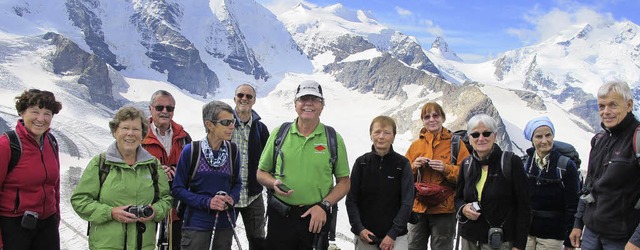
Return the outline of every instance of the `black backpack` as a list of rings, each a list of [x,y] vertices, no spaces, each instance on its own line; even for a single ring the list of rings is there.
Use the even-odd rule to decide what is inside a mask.
[[[8,166],[7,171],[7,175],[12,172],[12,171],[16,166],[20,159],[22,152],[22,145],[20,139],[15,130],[5,131],[5,135],[9,139],[11,152],[10,160]],[[55,156],[57,161],[59,162],[59,149],[57,141],[55,137],[50,133],[46,133],[50,144],[54,151]]]
[[[472,150],[472,148],[467,135],[467,131],[465,130],[458,130],[452,133],[451,144],[451,164],[456,165],[457,165],[457,159],[460,149],[460,142],[462,141],[466,147],[468,151]]]
[[[191,189],[191,181],[195,176],[196,171],[195,170],[200,160],[200,141],[191,141],[190,163],[189,168],[186,185],[188,189]],[[235,161],[237,157],[238,151],[237,145],[234,143],[229,141],[225,141],[225,143],[228,142],[231,149],[231,179],[230,179],[232,186],[236,178],[233,170]],[[177,209],[177,213],[180,218],[184,219],[184,215],[186,208],[186,204],[178,200]]]
[[[554,180],[546,180],[547,183],[553,183],[557,182],[561,183],[564,189],[564,185],[562,179],[563,173],[567,170],[568,161],[574,162],[578,171],[579,185],[578,191],[582,190],[584,183],[584,177],[580,170],[581,159],[579,158],[579,154],[576,150],[575,147],[568,143],[561,141],[554,140],[554,148],[560,155],[557,165],[557,173],[558,179]],[[526,163],[529,157],[526,153],[525,155],[521,157],[523,164],[525,168],[525,173],[528,173],[528,167]]]

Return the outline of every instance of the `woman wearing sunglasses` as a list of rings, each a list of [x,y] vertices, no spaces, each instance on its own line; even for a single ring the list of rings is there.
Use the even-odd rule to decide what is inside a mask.
[[[459,234],[462,238],[461,245],[463,250],[496,249],[525,249],[530,221],[531,212],[529,202],[529,195],[526,177],[520,157],[510,152],[503,152],[496,143],[496,132],[498,128],[495,119],[482,113],[471,118],[468,123],[469,141],[473,148],[472,156],[464,160],[458,178],[458,185],[456,193],[456,204],[459,223]]]
[[[413,212],[418,213],[419,221],[415,224],[409,224],[409,249],[426,249],[430,238],[430,249],[453,249],[453,239],[455,232],[454,190],[457,182],[459,167],[463,159],[469,156],[468,149],[460,142],[456,163],[451,163],[451,146],[452,132],[442,126],[446,119],[443,108],[435,102],[428,102],[421,108],[421,119],[424,126],[420,131],[420,138],[413,142],[405,155],[410,161],[412,170],[418,182],[437,185],[449,194],[442,198],[433,198],[416,196],[413,202]]]
[[[183,218],[181,249],[185,250],[194,249],[231,249],[234,234],[235,214],[233,206],[239,198],[241,186],[241,178],[239,174],[240,160],[236,144],[230,141],[234,130],[235,122],[232,106],[220,101],[213,101],[203,106],[202,117],[207,136],[200,141],[194,141],[190,144],[185,146],[179,160],[172,188],[172,192],[175,198],[186,205]]]

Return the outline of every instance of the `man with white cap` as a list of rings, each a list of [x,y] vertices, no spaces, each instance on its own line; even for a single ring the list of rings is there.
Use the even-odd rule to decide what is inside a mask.
[[[562,155],[554,146],[555,129],[550,119],[545,116],[532,119],[526,125],[524,131],[525,138],[532,142],[533,146],[527,150],[527,159],[524,165],[528,180],[529,191],[531,197],[532,221],[528,235],[526,249],[540,250],[545,249],[563,249],[572,248],[569,235],[573,226],[573,220],[577,209],[579,186],[579,179],[576,164],[566,156]]]
[[[330,160],[331,156],[327,139],[327,131],[324,124],[319,119],[325,105],[322,88],[316,81],[308,80],[303,82],[297,87],[294,103],[298,116],[291,125],[285,135],[284,139],[275,146],[279,131],[285,124],[272,132],[262,153],[257,174],[257,179],[263,186],[273,190],[273,194],[269,197],[267,210],[268,220],[266,245],[268,249],[327,249],[329,224],[331,212],[331,207],[344,197],[348,192],[350,187],[349,171],[346,148],[341,136],[336,133],[337,155],[337,161],[334,167]],[[333,180],[334,175],[337,181],[335,187]]]

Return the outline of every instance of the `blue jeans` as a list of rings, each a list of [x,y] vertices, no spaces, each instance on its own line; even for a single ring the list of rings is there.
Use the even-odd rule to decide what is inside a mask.
[[[594,232],[585,226],[583,231],[582,238],[581,248],[585,250],[623,250],[628,240],[618,240],[603,238],[599,234]]]

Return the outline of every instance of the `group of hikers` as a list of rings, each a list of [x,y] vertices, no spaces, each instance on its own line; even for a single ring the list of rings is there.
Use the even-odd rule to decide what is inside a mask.
[[[586,178],[583,184],[579,169],[580,159],[567,150],[567,144],[555,141],[556,129],[549,117],[535,117],[524,126],[524,136],[532,145],[523,157],[502,149],[497,143],[499,128],[496,119],[486,114],[476,114],[468,120],[466,131],[454,132],[444,127],[446,115],[440,103],[428,102],[419,110],[423,127],[404,155],[394,151],[393,145],[397,131],[396,121],[388,116],[374,117],[370,124],[371,151],[358,157],[350,169],[344,139],[335,129],[319,121],[326,102],[321,86],[317,81],[305,80],[296,88],[293,102],[298,117],[269,131],[253,108],[257,96],[253,85],[241,84],[235,89],[234,108],[222,101],[212,101],[202,106],[202,123],[207,135],[196,141],[173,118],[176,102],[171,93],[161,90],[154,92],[149,103],[150,118],[140,109],[130,106],[119,109],[108,123],[114,142],[89,162],[71,196],[71,204],[76,213],[88,223],[89,249],[231,249],[234,239],[238,248],[242,247],[236,231],[236,219],[241,216],[250,249],[328,249],[331,220],[336,216],[336,204],[344,197],[356,249],[505,249],[640,249],[640,123],[633,113],[633,95],[627,83],[616,81],[603,84],[597,92],[597,103],[602,129],[592,137]],[[30,89],[16,97],[17,127],[0,137],[0,250],[60,249],[60,166],[58,142],[50,132],[51,119],[63,108],[52,92]]]

